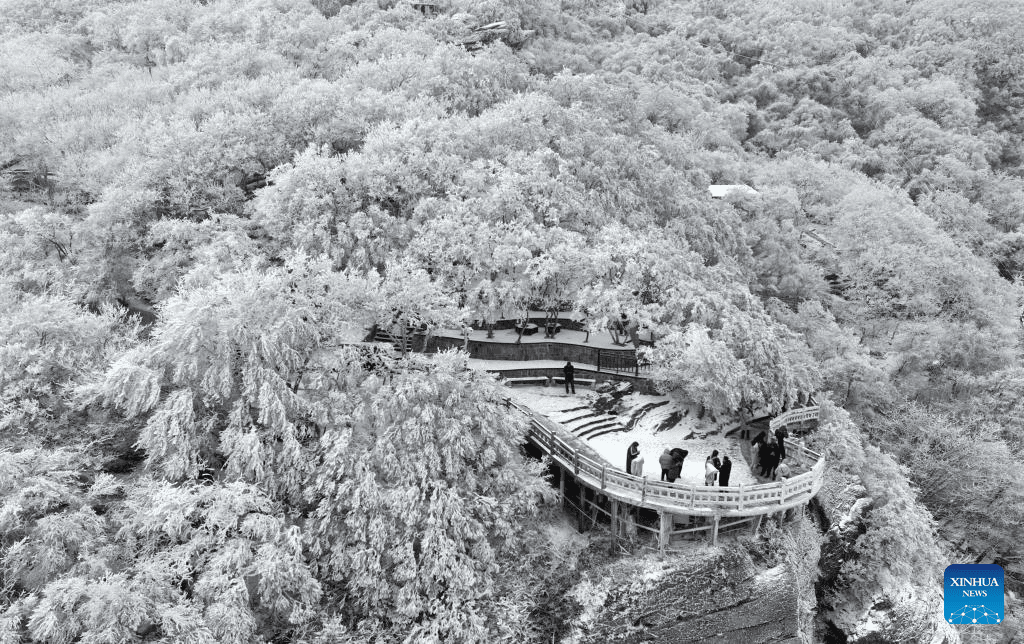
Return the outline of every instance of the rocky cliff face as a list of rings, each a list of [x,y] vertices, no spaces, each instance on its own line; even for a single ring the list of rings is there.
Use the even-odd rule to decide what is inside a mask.
[[[818,605],[815,639],[827,642],[840,642],[846,644],[885,644],[892,641],[922,641],[937,644],[956,644],[960,642],[959,633],[941,620],[941,588],[926,584],[912,585],[906,580],[890,577],[889,583],[880,584],[869,597],[853,592],[844,584],[841,574],[844,562],[854,556],[854,546],[866,530],[865,514],[870,511],[871,503],[866,490],[855,478],[829,470],[822,489],[814,502],[824,534],[819,565],[819,575],[816,585]]]
[[[798,627],[798,580],[789,564],[783,563],[770,567],[757,564],[744,544],[733,543],[720,548],[694,547],[694,551],[663,558],[654,555],[618,560],[593,571],[571,592],[583,607],[572,634],[563,642],[575,644],[614,642],[655,642],[669,644],[693,642],[731,642],[746,644],[772,643],[799,644],[803,641]]]

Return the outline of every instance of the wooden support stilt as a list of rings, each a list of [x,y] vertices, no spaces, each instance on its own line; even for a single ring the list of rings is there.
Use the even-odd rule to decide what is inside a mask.
[[[661,554],[665,554],[666,549],[669,544],[670,532],[672,525],[672,517],[671,513],[663,512],[659,512],[660,518],[659,543],[659,549]]]
[[[560,466],[557,466],[559,474],[559,492],[560,508],[564,508],[566,496],[565,495],[565,486],[566,470]]]
[[[584,524],[585,514],[585,494],[586,488],[578,478],[577,483],[579,487],[580,494],[579,495],[579,531],[584,533],[585,522]]]
[[[615,552],[618,539],[619,529],[618,523],[619,503],[616,499],[611,499],[611,540],[610,551],[613,555]]]
[[[717,515],[713,517],[713,528],[712,545],[717,547],[718,543],[718,535],[720,518]]]
[[[758,536],[759,530],[764,515],[757,515],[752,534],[754,537]]]

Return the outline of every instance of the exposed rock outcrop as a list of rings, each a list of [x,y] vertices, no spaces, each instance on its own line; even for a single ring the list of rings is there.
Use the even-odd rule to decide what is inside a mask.
[[[573,635],[564,641],[576,644],[614,642],[659,642],[664,643],[713,642],[753,644],[764,643],[799,644],[797,594],[797,584],[792,570],[785,564],[766,569],[757,567],[743,545],[733,544],[723,548],[699,549],[662,561],[656,557],[620,560],[592,573],[602,573],[601,582],[582,585],[576,589],[577,599],[586,609],[578,620]]]
[[[872,508],[872,500],[857,478],[830,470],[815,503],[825,532],[819,563],[820,576],[816,587],[818,603],[817,639],[828,641],[844,641],[850,644],[881,644],[892,641],[904,641],[905,637],[941,644],[952,644],[960,641],[956,632],[942,621],[940,613],[922,613],[922,607],[941,607],[940,588],[924,584],[915,586],[893,576],[880,575],[889,580],[873,588],[870,596],[853,592],[841,575],[845,563],[856,556],[856,543],[867,530],[867,516]]]
[[[608,412],[613,412],[620,408],[620,400],[634,391],[633,384],[626,382],[619,383],[603,383],[596,388],[598,395],[593,403],[593,408],[599,411]]]

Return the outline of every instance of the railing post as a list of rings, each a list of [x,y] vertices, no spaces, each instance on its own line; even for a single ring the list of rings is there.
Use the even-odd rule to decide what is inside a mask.
[[[606,470],[607,466],[602,464],[601,477],[601,486],[602,492],[606,487]]]
[[[690,484],[690,509],[693,509],[695,504],[695,493],[696,487],[694,484]]]
[[[600,373],[601,371],[601,351],[599,348],[597,351],[597,372]]]
[[[745,484],[741,483],[739,487],[739,492],[738,507],[739,511],[744,509],[744,491],[745,493],[744,486]]]
[[[578,480],[579,476],[579,452],[574,447],[573,452],[574,470],[574,474]]]
[[[646,497],[647,479],[646,475],[643,477],[642,496],[641,501],[644,502]]]

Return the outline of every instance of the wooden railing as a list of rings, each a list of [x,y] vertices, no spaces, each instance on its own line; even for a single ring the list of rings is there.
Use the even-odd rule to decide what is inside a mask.
[[[805,472],[786,480],[769,483],[726,487],[676,484],[637,477],[618,470],[599,458],[585,454],[563,437],[572,436],[570,432],[540,414],[509,400],[509,404],[524,413],[530,420],[529,438],[577,479],[593,489],[631,505],[685,515],[722,516],[750,516],[774,512],[807,503],[822,486],[825,462],[821,455],[805,447],[802,443],[786,439],[787,456],[801,468],[809,468]]]
[[[774,432],[778,428],[791,424],[804,422],[810,420],[818,420],[820,407],[816,405],[791,409],[771,419],[769,423],[770,430]]]
[[[621,350],[597,349],[597,372],[605,372],[628,373],[638,378],[641,372],[650,371],[650,364],[640,359],[635,350]]]

